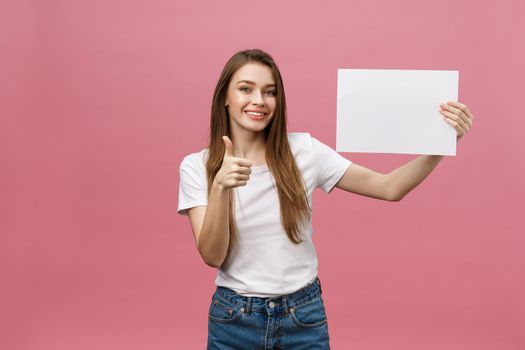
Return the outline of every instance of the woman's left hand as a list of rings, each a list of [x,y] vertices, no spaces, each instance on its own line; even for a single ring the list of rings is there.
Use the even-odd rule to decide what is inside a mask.
[[[457,132],[457,141],[469,131],[473,124],[473,116],[469,110],[467,106],[461,103],[453,101],[448,101],[445,105],[445,103],[440,104],[440,112],[443,116],[446,122],[455,128]]]

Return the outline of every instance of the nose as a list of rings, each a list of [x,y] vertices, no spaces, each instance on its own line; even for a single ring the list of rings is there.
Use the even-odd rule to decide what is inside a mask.
[[[264,105],[264,100],[263,96],[261,92],[257,90],[255,90],[255,91],[252,95],[252,102],[255,104],[260,105]]]

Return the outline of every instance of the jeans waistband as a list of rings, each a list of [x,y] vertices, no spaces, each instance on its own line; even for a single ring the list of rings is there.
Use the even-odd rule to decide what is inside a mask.
[[[236,292],[226,287],[218,286],[215,293],[215,297],[225,300],[244,309],[245,314],[249,314],[251,310],[258,312],[265,310],[269,313],[276,313],[281,312],[288,313],[289,309],[293,307],[296,308],[308,303],[322,294],[321,283],[319,278],[317,277],[313,282],[293,293],[275,297],[268,297],[264,298],[258,297],[248,297],[237,294]]]

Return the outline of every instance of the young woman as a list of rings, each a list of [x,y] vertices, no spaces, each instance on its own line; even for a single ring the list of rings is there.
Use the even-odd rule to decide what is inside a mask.
[[[185,157],[180,166],[179,213],[189,216],[198,251],[207,265],[217,268],[216,289],[210,305],[208,323],[208,349],[329,349],[329,337],[320,281],[317,275],[317,255],[312,241],[311,206],[313,189],[319,187],[328,193],[335,187],[358,194],[388,201],[398,201],[424,180],[443,157],[422,155],[386,175],[351,162],[307,133],[287,133],[285,95],[280,72],[271,56],[260,50],[244,50],[233,55],[225,65],[215,90],[212,104],[209,147]],[[452,101],[442,105],[440,111],[446,121],[455,128],[459,140],[472,126],[473,116],[465,105]]]

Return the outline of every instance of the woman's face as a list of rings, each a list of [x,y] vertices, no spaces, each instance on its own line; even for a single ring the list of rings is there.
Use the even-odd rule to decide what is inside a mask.
[[[274,114],[276,106],[276,87],[271,70],[268,66],[258,63],[247,63],[237,70],[232,77],[228,89],[226,100],[226,105],[229,111],[231,128],[248,130],[257,132],[264,130],[271,120]]]

